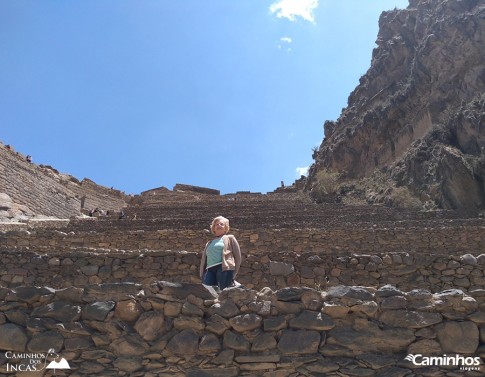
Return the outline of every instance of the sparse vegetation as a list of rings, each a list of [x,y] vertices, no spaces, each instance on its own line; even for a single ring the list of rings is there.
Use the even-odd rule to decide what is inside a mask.
[[[418,210],[423,208],[423,203],[415,196],[411,192],[407,187],[402,186],[400,187],[393,187],[390,191],[389,198],[390,202],[389,204],[394,207],[398,208],[409,209],[413,209]]]
[[[350,205],[368,204],[392,206],[393,207],[419,210],[424,208],[424,203],[405,186],[396,186],[396,184],[385,171],[377,170],[370,177],[354,180],[345,179],[345,173],[333,172],[325,170],[317,173],[315,179],[311,193],[311,197],[316,201],[320,203],[327,202],[340,202]]]
[[[316,174],[314,183],[312,189],[311,194],[312,198],[318,202],[335,202],[339,193],[341,184],[340,179],[342,174],[338,172],[334,172],[326,170],[322,170]]]

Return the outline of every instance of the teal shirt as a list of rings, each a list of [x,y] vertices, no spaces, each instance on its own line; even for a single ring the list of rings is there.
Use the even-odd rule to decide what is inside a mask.
[[[221,238],[217,238],[211,241],[207,248],[206,252],[207,258],[207,267],[205,268],[209,268],[219,264],[222,264],[222,255],[224,247],[224,244],[222,236]]]

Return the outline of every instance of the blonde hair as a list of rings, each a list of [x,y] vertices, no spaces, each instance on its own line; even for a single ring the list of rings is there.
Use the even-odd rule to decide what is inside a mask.
[[[221,222],[225,225],[225,233],[228,233],[230,228],[228,219],[222,216],[216,216],[212,221],[210,228],[212,233],[215,234],[215,232],[214,230],[216,222],[220,221]]]

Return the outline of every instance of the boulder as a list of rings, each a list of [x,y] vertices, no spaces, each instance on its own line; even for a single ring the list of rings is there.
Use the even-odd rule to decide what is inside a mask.
[[[17,325],[9,323],[0,325],[0,349],[2,350],[21,351],[25,351],[29,338],[25,330],[21,327]]]

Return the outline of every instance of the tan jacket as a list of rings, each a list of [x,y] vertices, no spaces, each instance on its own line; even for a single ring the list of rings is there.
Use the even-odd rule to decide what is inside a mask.
[[[222,238],[224,243],[224,247],[222,257],[222,271],[233,270],[234,272],[234,279],[237,274],[239,270],[241,263],[241,253],[239,245],[236,239],[233,235],[224,235]],[[208,246],[211,241],[206,243],[203,253],[201,257],[200,272],[200,277],[202,278],[207,265],[206,251]]]

